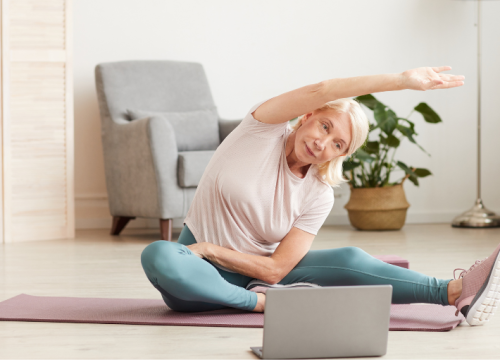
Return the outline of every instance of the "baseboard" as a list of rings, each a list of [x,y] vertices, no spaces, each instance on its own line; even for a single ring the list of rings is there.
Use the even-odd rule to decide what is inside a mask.
[[[421,212],[414,212],[408,211],[406,218],[406,224],[415,224],[438,223],[451,223],[454,218],[459,215],[459,212],[443,211]],[[350,223],[348,217],[347,211],[343,214],[330,214],[325,221],[324,225],[349,225]]]
[[[112,216],[110,215],[108,202],[106,193],[95,193],[93,194],[77,194],[75,197],[75,225],[76,229],[111,229],[112,220]],[[127,223],[127,228],[159,228],[159,219],[138,218]],[[173,219],[173,231],[180,231],[182,228],[184,219],[180,218],[181,219]]]
[[[406,224],[444,223],[450,223],[457,214],[453,213],[439,212],[427,213],[407,214]],[[109,217],[93,218],[76,218],[76,229],[111,229],[112,217],[108,216]],[[159,220],[153,219],[137,218],[137,219],[130,221],[126,228],[159,228]],[[347,214],[331,214],[326,218],[324,225],[350,225],[350,224]],[[180,231],[183,226],[183,219],[173,219],[173,231]]]
[[[75,224],[77,230],[86,229],[111,229],[112,217],[108,216],[109,217],[93,218],[76,218]],[[130,221],[127,225],[126,228],[154,228],[159,230],[159,219],[154,219],[139,218]],[[182,229],[183,225],[183,219],[173,219],[173,231],[178,232]]]
[[[109,208],[106,194],[81,194],[75,196],[76,229],[106,229],[111,228],[112,217],[109,214]],[[456,216],[460,214],[460,211],[441,211],[415,212],[410,208],[407,214],[406,224],[445,223],[450,223]],[[334,209],[325,221],[324,225],[350,225],[346,209]],[[139,218],[130,222],[127,226],[129,228],[159,228],[159,220],[152,219]],[[183,228],[183,218],[178,219],[173,219],[173,229],[179,231]]]

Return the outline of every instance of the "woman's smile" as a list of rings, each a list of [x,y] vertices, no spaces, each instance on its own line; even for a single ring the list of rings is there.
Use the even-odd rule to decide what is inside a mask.
[[[306,143],[305,147],[306,145],[306,149],[309,154],[310,155],[314,157],[316,157],[312,151],[311,151],[307,145]]]

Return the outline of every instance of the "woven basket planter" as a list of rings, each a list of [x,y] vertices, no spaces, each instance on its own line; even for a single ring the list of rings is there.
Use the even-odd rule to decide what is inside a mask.
[[[407,209],[410,205],[407,201],[402,184],[399,184],[394,186],[374,188],[353,188],[351,185],[351,193],[349,201],[345,206],[348,212],[350,223],[356,228],[360,230],[398,230],[402,228],[405,222]]]

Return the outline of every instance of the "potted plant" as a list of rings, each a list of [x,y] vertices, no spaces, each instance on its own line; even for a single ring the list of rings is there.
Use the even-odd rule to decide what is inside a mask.
[[[346,160],[343,165],[344,176],[349,179],[351,194],[349,201],[345,206],[348,212],[351,224],[356,228],[362,230],[396,230],[401,229],[405,222],[408,205],[402,185],[406,178],[419,187],[418,179],[432,174],[429,170],[410,166],[401,161],[394,158],[396,151],[405,137],[430,156],[416,141],[415,124],[408,119],[414,111],[419,112],[427,123],[435,124],[442,121],[436,112],[424,102],[419,103],[406,118],[398,117],[394,111],[379,101],[372,94],[355,97],[359,103],[372,110],[376,124],[370,123],[369,135],[366,143]],[[404,176],[396,181],[390,182],[390,174],[396,171],[402,171]]]

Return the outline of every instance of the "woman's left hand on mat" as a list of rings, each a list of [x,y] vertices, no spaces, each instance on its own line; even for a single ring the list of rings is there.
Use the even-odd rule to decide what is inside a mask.
[[[420,90],[421,91],[437,89],[444,89],[456,87],[464,85],[464,81],[465,77],[463,75],[441,74],[439,72],[450,70],[451,66],[442,66],[440,67],[422,67],[405,71],[402,74],[402,84],[404,89]]]

